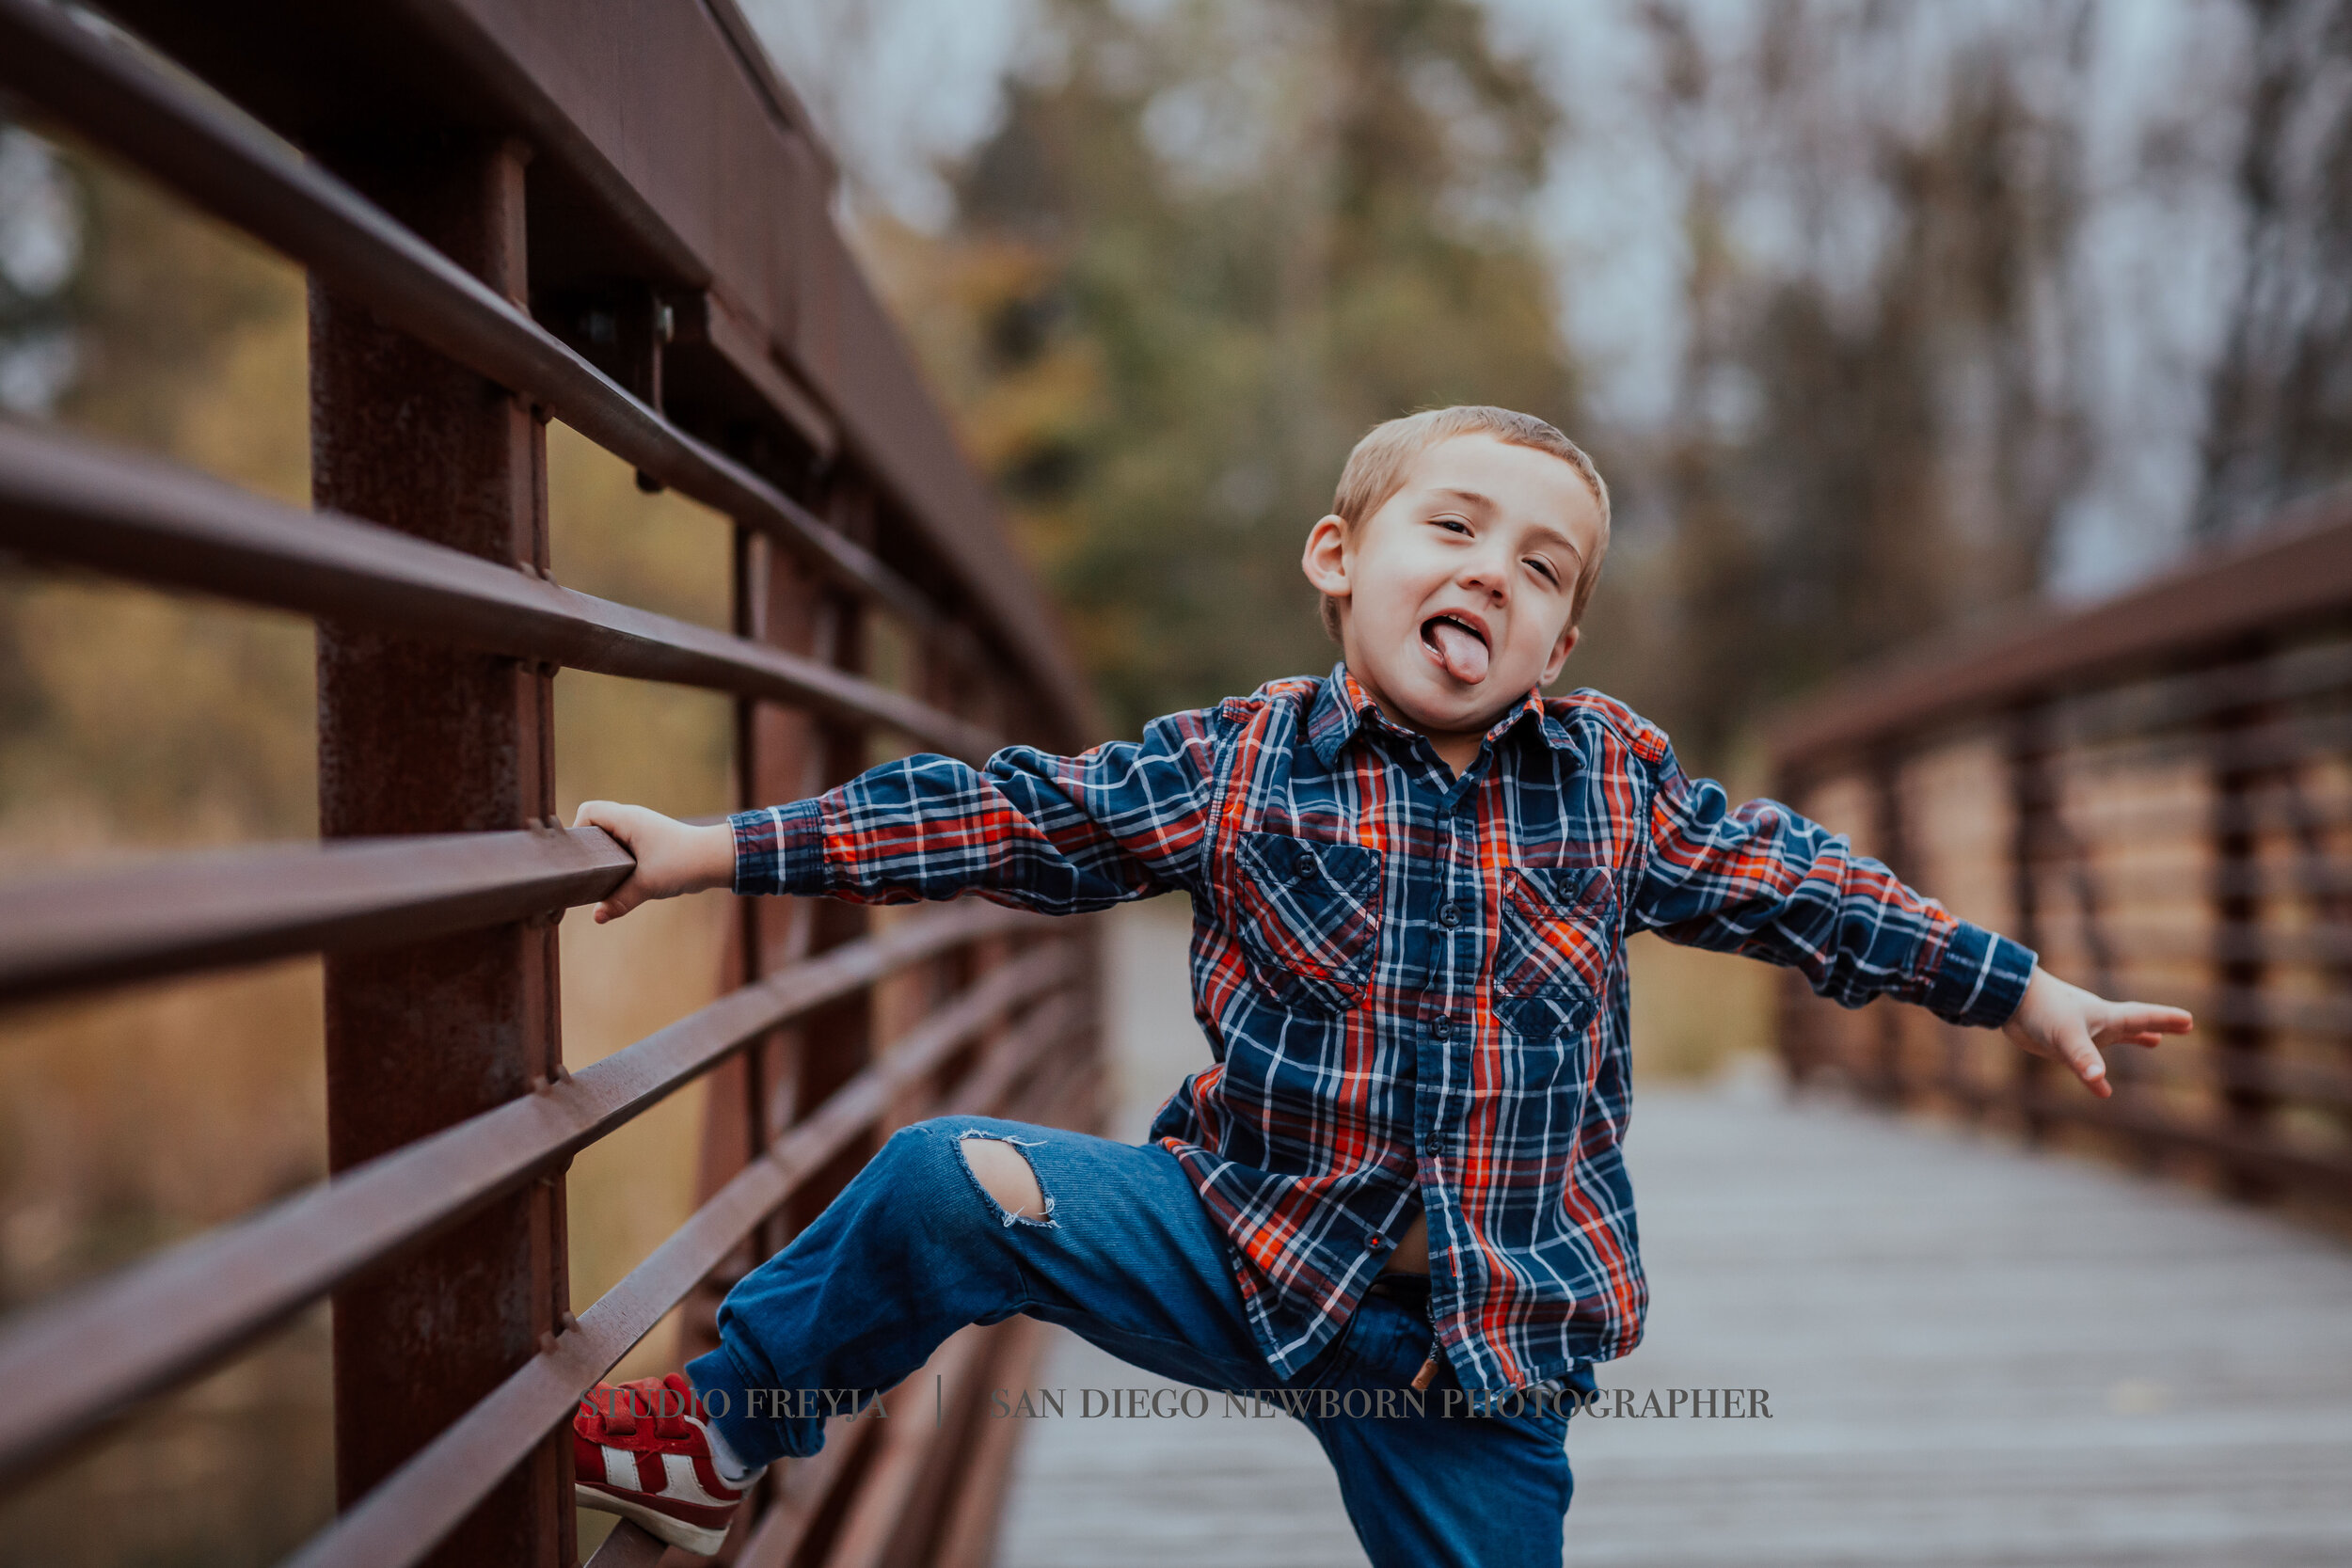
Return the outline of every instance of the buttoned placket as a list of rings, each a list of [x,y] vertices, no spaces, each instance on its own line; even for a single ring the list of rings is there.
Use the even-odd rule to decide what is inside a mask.
[[[1422,737],[1415,748],[1430,755],[1421,782],[1435,795],[1436,840],[1443,842],[1443,875],[1428,879],[1435,904],[1425,927],[1434,933],[1421,1015],[1430,1050],[1415,1053],[1420,1061],[1415,1086],[1418,1179],[1429,1246],[1431,1339],[1425,1358],[1410,1386],[1423,1390],[1433,1383],[1444,1357],[1438,1325],[1451,1310],[1454,1291],[1451,1268],[1453,1223],[1447,1164],[1461,1145],[1457,1123],[1468,1103],[1454,1086],[1467,1082],[1467,1052],[1475,1046],[1474,992],[1486,945],[1485,900],[1479,872],[1475,798],[1493,768],[1493,736],[1488,736],[1469,768],[1442,784],[1433,748]],[[1429,796],[1415,791],[1416,803]]]

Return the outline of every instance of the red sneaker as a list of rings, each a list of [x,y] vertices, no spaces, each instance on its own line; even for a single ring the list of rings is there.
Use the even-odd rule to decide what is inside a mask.
[[[721,1481],[709,1453],[704,1411],[683,1373],[674,1372],[661,1379],[642,1379],[620,1385],[599,1384],[583,1397],[573,1424],[577,1502],[581,1506],[627,1517],[668,1544],[706,1557],[718,1551],[743,1494]]]

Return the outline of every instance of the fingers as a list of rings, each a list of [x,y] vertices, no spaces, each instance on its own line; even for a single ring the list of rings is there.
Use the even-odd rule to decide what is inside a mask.
[[[572,826],[576,828],[590,827],[601,828],[626,847],[629,841],[628,818],[631,808],[608,800],[591,800],[582,801],[576,812]]]
[[[594,914],[595,923],[601,925],[621,917],[646,900],[639,887],[639,878],[633,874],[596,906]]]
[[[2097,1097],[2105,1099],[2111,1095],[2113,1086],[2107,1082],[2106,1064],[2089,1032],[2079,1020],[2069,1020],[2057,1031],[2053,1042],[2057,1054]]]
[[[2193,1015],[2182,1008],[2132,1002],[2110,1004],[2102,1032],[2136,1036],[2143,1034],[2182,1034],[2194,1028]]]
[[[633,856],[636,852],[628,820],[631,808],[608,800],[593,800],[580,802],[572,824],[573,828],[596,827],[603,830]],[[618,888],[596,905],[592,917],[598,926],[618,918],[644,901],[637,872],[633,870]]]
[[[2107,1045],[2128,1043],[2153,1048],[2164,1036],[2186,1033],[2195,1026],[2191,1014],[2180,1008],[2136,1003],[2110,1004],[2094,1015],[2092,1037],[2097,1043]]]

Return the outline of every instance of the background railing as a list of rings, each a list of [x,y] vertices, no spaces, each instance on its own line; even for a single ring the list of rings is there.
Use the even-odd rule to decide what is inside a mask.
[[[1931,1106],[2010,1123],[2036,1138],[2075,1129],[2137,1162],[2200,1172],[2242,1196],[2290,1196],[2336,1208],[2352,1199],[2352,515],[2322,505],[2235,551],[2209,556],[2120,599],[1954,646],[1839,689],[1785,718],[1773,735],[1778,792],[1954,909],[2032,944],[2054,973],[2107,993],[2191,1007],[2198,1031],[2150,1054],[2129,1047],[2107,1053],[2116,1095],[2095,1101],[2058,1066],[2023,1054],[1998,1035],[1948,1028],[1924,1013],[1883,1003],[1844,1014],[1792,983],[1780,1034],[1788,1069],[1797,1081],[1837,1077],[1890,1105]]]
[[[0,1323],[0,1381],[10,1400],[0,1473],[22,1480],[326,1296],[333,1299],[338,1520],[297,1553],[301,1564],[571,1564],[576,1559],[568,1420],[579,1396],[684,1301],[683,1358],[708,1347],[724,1288],[820,1209],[896,1125],[942,1110],[1096,1126],[1096,953],[1086,930],[977,904],[878,924],[866,909],[790,900],[742,901],[721,999],[575,1074],[564,1066],[555,922],[618,885],[629,863],[608,837],[554,816],[551,681],[563,668],[705,688],[736,699],[736,782],[745,803],[799,798],[860,770],[883,735],[975,759],[1010,738],[1071,749],[1092,737],[1089,703],[1042,604],[830,219],[831,166],[729,0],[402,0],[373,6],[113,4],[106,23],[38,0],[0,0],[0,82],[11,112],[130,165],[307,269],[314,512],[34,426],[0,425],[0,546],[28,559],[316,618],[321,843],[207,852],[12,882],[0,902],[0,1000],[14,1001],[299,953],[325,953],[329,1181]],[[838,1422],[822,1455],[771,1470],[727,1548],[740,1564],[985,1561],[1012,1426],[982,1419],[982,1389],[1025,1379],[1034,1326],[1017,1320],[952,1338],[930,1368],[952,1400],[938,1420]],[[703,627],[561,588],[548,546],[545,424],[554,419],[734,523],[734,626]],[[575,1153],[685,1085],[710,1077],[699,1209],[612,1290],[575,1316],[567,1282],[564,1171]],[[872,642],[884,628],[913,653],[913,692],[875,680]],[[623,1525],[594,1560],[653,1561],[652,1538]]]

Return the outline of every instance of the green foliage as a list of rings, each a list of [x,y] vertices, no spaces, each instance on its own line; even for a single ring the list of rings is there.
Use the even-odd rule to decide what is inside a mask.
[[[1048,9],[1051,63],[1015,79],[1003,126],[954,174],[957,221],[943,244],[878,241],[924,347],[1057,596],[1118,726],[1331,662],[1296,557],[1309,526],[1326,512],[1344,452],[1370,424],[1416,408],[1469,400],[1509,404],[1572,426],[1578,382],[1557,328],[1550,273],[1524,220],[1525,199],[1542,178],[1556,112],[1522,65],[1498,54],[1471,0],[1195,0],[1141,17],[1100,0],[1059,0]]]

